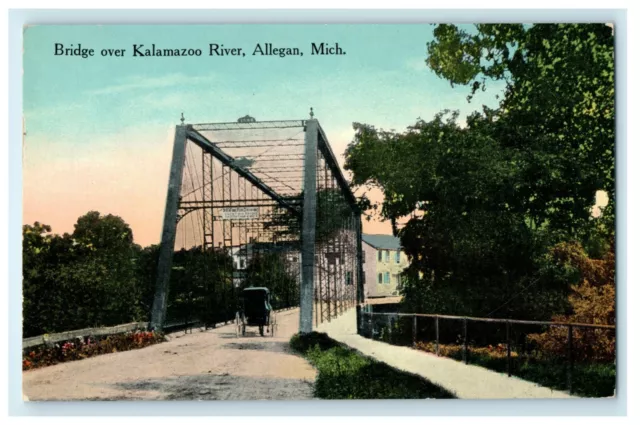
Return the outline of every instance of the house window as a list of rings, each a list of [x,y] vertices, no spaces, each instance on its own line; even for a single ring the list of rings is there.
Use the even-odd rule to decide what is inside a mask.
[[[396,263],[399,264],[400,262],[400,250],[397,250],[396,253]]]
[[[347,271],[346,274],[346,283],[347,285],[351,285],[353,284],[352,277],[352,273],[351,271]]]
[[[385,250],[385,262],[387,262],[388,264],[390,257],[390,255],[388,250]]]
[[[383,254],[381,250],[379,251],[378,252],[378,262],[382,262],[383,260],[383,256],[382,258]]]
[[[400,285],[401,283],[401,275],[396,275],[396,285]]]
[[[381,284],[383,283],[383,275],[382,273],[378,273],[378,283]]]
[[[385,284],[389,284],[390,282],[390,274],[389,272],[385,272],[384,275],[384,282]]]

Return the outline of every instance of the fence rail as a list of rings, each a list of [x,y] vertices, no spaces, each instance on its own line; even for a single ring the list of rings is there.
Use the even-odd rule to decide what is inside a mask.
[[[23,339],[22,347],[25,349],[47,344],[52,344],[90,336],[102,336],[111,335],[138,330],[147,329],[148,325],[148,322],[134,322],[110,327],[87,328],[63,332],[52,334],[46,334]]]
[[[114,335],[139,330],[144,330],[148,329],[149,322],[133,322],[109,327],[86,328],[52,334],[46,334],[22,339],[22,346],[23,350],[43,345],[48,345],[73,340],[79,338]],[[173,332],[187,329],[203,324],[199,321],[191,321],[189,322],[174,322],[163,325],[163,332]],[[299,308],[296,306],[281,308],[273,311],[277,313]],[[230,321],[226,321],[215,324],[215,327],[227,324]]]
[[[456,320],[468,320],[482,322],[521,324],[553,326],[568,326],[588,328],[607,329],[615,329],[616,325],[606,325],[588,324],[575,322],[561,322],[539,321],[533,321],[510,319],[480,318],[476,317],[428,314],[410,313],[372,313],[370,312],[366,314],[379,315],[387,315],[404,317],[426,317]]]
[[[505,326],[502,342],[506,341],[506,371],[508,376],[512,376],[513,369],[512,358],[513,347],[512,340],[514,336],[513,331],[514,325],[532,325],[554,327],[563,327],[567,329],[566,340],[566,389],[572,394],[574,362],[574,330],[582,328],[589,329],[616,330],[616,325],[604,325],[581,323],[502,319],[430,314],[374,312],[369,309],[359,311],[359,335],[375,340],[376,335],[384,335],[385,331],[390,342],[395,318],[396,323],[401,318],[412,319],[410,327],[411,334],[408,335],[409,328],[403,335],[412,346],[416,348],[418,341],[418,318],[425,318],[433,319],[431,330],[435,333],[431,341],[435,346],[435,355],[440,357],[442,339],[441,326],[443,320],[449,320],[462,322],[463,328],[461,338],[462,359],[467,365],[469,362],[470,336],[468,330],[468,325],[475,322],[500,324]],[[386,318],[382,324],[379,318]]]

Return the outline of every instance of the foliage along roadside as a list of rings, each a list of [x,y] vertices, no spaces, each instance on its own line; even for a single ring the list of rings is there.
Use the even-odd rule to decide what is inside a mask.
[[[323,333],[313,332],[305,335],[297,334],[290,339],[290,345],[293,350],[301,354],[311,362],[318,372],[314,388],[314,396],[324,399],[416,399],[439,398],[455,398],[452,394],[440,387],[416,375],[400,371],[387,365],[364,356],[336,342]]]
[[[552,247],[546,256],[547,274],[555,274],[558,280],[565,280],[572,283],[568,298],[568,313],[553,316],[551,321],[567,323],[585,323],[603,325],[615,325],[615,254],[613,241],[609,246],[609,250],[600,258],[590,258],[584,248],[577,242],[562,242]],[[616,386],[616,332],[610,329],[593,329],[574,327],[572,355],[575,363],[572,374],[572,389],[574,393],[587,397],[608,397],[614,394]],[[554,389],[567,390],[567,328],[552,326],[545,331],[531,332],[525,330],[522,334],[525,343],[512,346],[512,373],[516,376]],[[497,341],[504,341],[504,330],[492,327],[477,327],[470,333],[469,362],[500,372],[506,372],[506,346]],[[463,350],[458,331],[445,322],[440,325],[439,355],[459,360],[463,360]],[[382,325],[381,340],[396,345],[413,345],[412,330],[409,322],[396,322],[391,329]],[[432,353],[436,352],[435,342],[418,341],[414,348]],[[456,334],[458,340],[456,344],[449,343]],[[526,352],[520,352],[518,347],[526,348]]]
[[[135,332],[128,332],[123,334],[111,335],[98,339],[91,337],[79,338],[56,344],[52,346],[40,346],[29,350],[23,354],[22,367],[23,371],[54,365],[60,363],[93,357],[98,355],[132,350],[142,348],[166,341],[163,334],[150,331],[137,331]]]
[[[601,325],[616,325],[615,294],[615,254],[612,242],[610,250],[600,259],[589,258],[583,247],[575,243],[561,243],[551,250],[550,255],[557,268],[575,275],[568,299],[571,308],[569,314],[556,315],[551,320],[559,322],[587,323]],[[616,358],[616,333],[606,329],[587,329],[576,327],[573,331],[574,348],[573,353],[575,361],[592,362],[614,362]],[[529,339],[540,347],[541,351],[562,356],[566,351],[567,332],[565,328],[552,327],[544,333],[529,335]]]

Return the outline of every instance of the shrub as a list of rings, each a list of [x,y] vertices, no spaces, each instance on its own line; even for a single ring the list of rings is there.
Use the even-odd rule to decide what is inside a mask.
[[[609,253],[602,259],[593,259],[589,258],[583,248],[577,243],[561,243],[552,249],[551,256],[559,267],[573,268],[578,273],[581,279],[579,284],[572,286],[572,292],[569,296],[569,302],[572,310],[570,314],[553,316],[553,321],[609,325],[615,325],[615,257],[612,243]],[[575,327],[573,333],[573,356],[576,361],[603,362],[611,362],[615,360],[615,334],[614,330],[579,328]],[[567,349],[567,329],[563,327],[551,327],[547,332],[529,335],[529,339],[539,345],[542,351],[556,355],[564,356]]]

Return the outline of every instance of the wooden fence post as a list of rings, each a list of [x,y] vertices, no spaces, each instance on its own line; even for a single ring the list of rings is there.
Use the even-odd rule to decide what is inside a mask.
[[[374,329],[373,316],[373,312],[370,311],[369,313],[370,331],[370,339],[374,340]]]
[[[417,340],[417,317],[415,314],[413,317],[413,330],[412,334],[413,340],[413,344],[415,347]]]
[[[467,328],[467,319],[465,316],[464,321],[464,358],[465,364],[468,364],[468,347]]]
[[[510,378],[511,374],[511,353],[510,332],[510,321],[506,321],[506,328],[507,348],[507,369],[508,375]]]
[[[436,341],[436,355],[439,356],[439,320],[437,314],[435,317]]]

